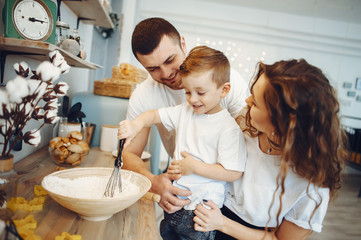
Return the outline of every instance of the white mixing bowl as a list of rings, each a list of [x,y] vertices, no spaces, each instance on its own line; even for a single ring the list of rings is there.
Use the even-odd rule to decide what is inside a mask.
[[[139,188],[139,193],[138,191],[112,198],[96,199],[85,199],[63,195],[59,194],[48,188],[46,183],[47,177],[44,177],[41,186],[47,191],[48,195],[58,203],[68,209],[77,213],[83,219],[94,221],[101,221],[112,217],[112,215],[125,209],[133,204],[143,196],[151,188],[151,183],[149,179],[142,175],[128,170],[121,170],[121,175],[128,178],[130,174],[130,182],[138,186]],[[68,179],[74,179],[79,177],[96,176],[102,177],[111,175],[113,168],[93,167],[88,168],[76,168],[63,170],[51,173],[47,176],[55,176]]]

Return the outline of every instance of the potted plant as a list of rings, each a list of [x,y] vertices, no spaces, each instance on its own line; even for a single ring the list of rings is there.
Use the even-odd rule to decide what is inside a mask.
[[[7,82],[5,87],[1,87],[0,92],[0,179],[2,174],[8,175],[13,172],[13,159],[12,150],[19,149],[19,145],[24,142],[33,146],[37,146],[41,141],[40,129],[46,124],[53,124],[58,121],[58,97],[65,95],[68,89],[67,83],[63,82],[54,83],[61,75],[69,72],[70,67],[58,51],[54,51],[49,54],[49,61],[43,61],[36,69],[32,71],[26,62],[15,63],[13,66],[18,77]],[[40,121],[40,125],[34,129],[25,131],[25,127],[30,120]],[[4,189],[2,185],[3,181],[0,182],[0,203],[4,201]]]

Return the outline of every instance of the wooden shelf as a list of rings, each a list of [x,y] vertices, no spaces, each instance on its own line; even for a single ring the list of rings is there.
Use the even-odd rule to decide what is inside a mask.
[[[28,40],[0,37],[0,51],[7,52],[8,54],[15,53],[26,55],[29,57],[40,61],[49,60],[49,52],[57,50],[62,54],[67,62],[70,66],[83,68],[94,69],[101,68],[102,66],[92,63],[86,61],[52,44],[45,42],[34,41]]]
[[[83,18],[82,22],[89,24],[90,24],[107,28],[114,28],[114,25],[105,9],[102,5],[99,0],[63,0],[62,2],[79,18]],[[86,19],[88,20],[83,20]]]

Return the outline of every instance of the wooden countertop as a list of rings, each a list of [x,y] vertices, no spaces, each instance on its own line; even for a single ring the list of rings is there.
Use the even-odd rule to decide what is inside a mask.
[[[118,239],[129,240],[158,239],[158,230],[156,224],[155,207],[154,202],[145,199],[141,199],[128,208],[114,215],[110,219],[103,221],[89,221],[82,219],[75,213],[63,207],[47,196],[43,210],[40,211],[28,212],[24,210],[17,210],[12,219],[21,219],[32,213],[38,224],[35,234],[41,236],[43,240],[52,240],[63,232],[67,232],[70,234],[78,234],[82,235],[82,240],[99,240],[103,239],[112,240]],[[40,150],[19,161],[15,164],[14,168],[18,175],[19,182],[17,195],[31,201],[34,197],[33,189],[35,185],[40,185],[43,177],[54,171],[57,167],[53,161],[48,151],[48,147],[45,147]],[[86,158],[79,167],[114,167],[114,158],[111,153],[100,151],[98,147],[93,147]]]

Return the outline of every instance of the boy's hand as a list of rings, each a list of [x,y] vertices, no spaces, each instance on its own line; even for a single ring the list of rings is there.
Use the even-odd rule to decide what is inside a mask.
[[[169,173],[167,174],[189,175],[193,173],[193,170],[196,166],[197,160],[194,159],[190,154],[183,152],[181,154],[184,158],[181,160],[176,160],[172,161],[170,167],[169,165],[167,172]],[[178,179],[180,177],[179,175]]]
[[[169,176],[170,179],[173,180],[178,180],[182,175],[182,171],[181,167],[178,163],[179,160],[176,160],[172,161],[170,166],[168,166],[167,172]]]

